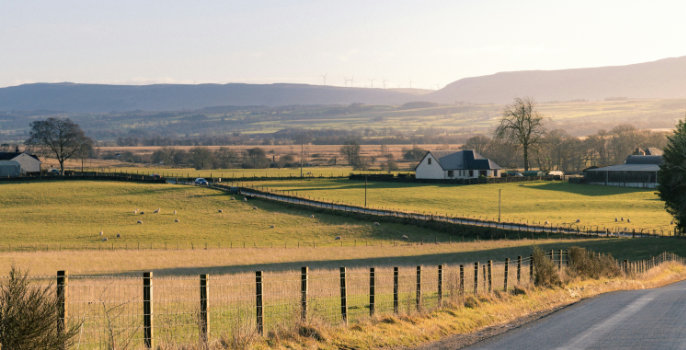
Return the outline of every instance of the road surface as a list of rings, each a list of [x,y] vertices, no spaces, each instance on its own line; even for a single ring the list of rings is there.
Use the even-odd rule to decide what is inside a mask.
[[[472,345],[465,349],[646,349],[686,349],[686,281],[656,289],[628,291],[605,294],[592,299],[586,300],[536,321],[497,336]],[[451,348],[445,344],[436,348],[447,349]]]

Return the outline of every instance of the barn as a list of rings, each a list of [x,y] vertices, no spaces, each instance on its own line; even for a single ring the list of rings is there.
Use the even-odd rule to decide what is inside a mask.
[[[428,151],[416,167],[415,170],[416,179],[467,179],[483,177],[500,177],[501,173],[501,167],[491,160],[482,156],[473,150],[451,151],[437,151]]]
[[[656,188],[658,184],[657,179],[657,175],[663,160],[662,155],[651,155],[635,154],[627,157],[624,164],[614,165],[600,168],[588,169],[584,171],[584,175],[586,183],[610,186],[650,188]]]
[[[18,164],[19,166],[19,175],[39,174],[41,170],[41,161],[37,156],[24,152],[0,152],[0,166],[7,169],[8,175],[4,176],[19,176],[17,175],[9,175],[9,173],[14,174],[15,170],[11,170]]]

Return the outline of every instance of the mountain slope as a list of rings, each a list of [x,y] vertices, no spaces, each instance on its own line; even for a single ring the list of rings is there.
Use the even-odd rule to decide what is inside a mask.
[[[17,111],[46,110],[82,113],[87,112],[117,112],[138,110],[151,111],[180,110],[190,110],[216,106],[238,106],[261,105],[271,106],[288,105],[326,105],[359,103],[392,105],[401,104],[417,98],[411,94],[381,89],[351,88],[297,84],[205,84],[193,85],[165,84],[136,86],[129,85],[76,84],[70,83],[41,83],[0,88],[0,111]]]
[[[686,98],[686,57],[664,59],[652,62],[621,66],[546,71],[527,71],[505,72],[484,76],[467,78],[456,81],[433,93],[422,97],[427,100],[442,103],[468,102],[473,103],[509,103],[516,97],[529,96],[539,101],[566,101],[580,99],[602,100],[608,98],[624,97],[629,98]]]

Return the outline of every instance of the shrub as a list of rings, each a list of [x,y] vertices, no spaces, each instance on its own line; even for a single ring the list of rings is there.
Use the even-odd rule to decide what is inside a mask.
[[[559,286],[562,284],[556,268],[552,260],[547,258],[542,250],[538,247],[534,247],[533,252],[533,258],[535,278],[534,282],[536,286],[549,287]]]
[[[620,275],[620,269],[616,260],[609,254],[594,253],[580,247],[571,247],[569,250],[569,271],[577,276],[597,279],[601,277],[614,277]]]
[[[37,287],[31,286],[26,273],[12,267],[9,273],[9,278],[0,288],[0,343],[4,349],[20,350],[25,349],[59,349],[67,347],[80,328],[80,324],[72,326],[61,333],[57,334],[58,314],[58,301],[51,284],[45,287]]]

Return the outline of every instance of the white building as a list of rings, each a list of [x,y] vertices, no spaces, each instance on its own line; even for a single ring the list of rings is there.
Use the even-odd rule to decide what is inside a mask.
[[[482,156],[473,150],[464,150],[460,151],[429,151],[415,168],[416,179],[466,179],[484,177],[500,177],[501,173],[501,167],[494,162]]]
[[[4,163],[7,162],[17,162],[20,166],[20,174],[23,175],[35,173],[40,173],[41,169],[41,162],[37,156],[23,152],[0,152],[0,161],[7,166],[14,165],[14,163]]]

